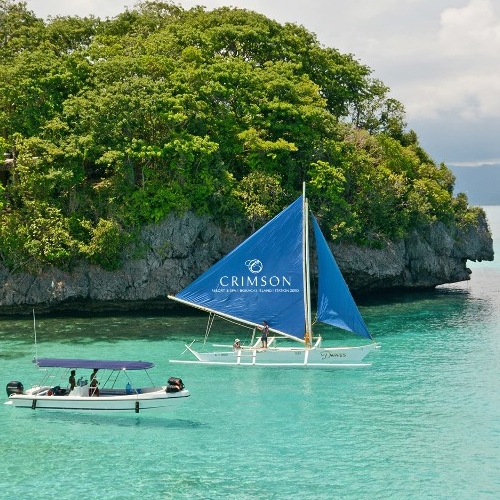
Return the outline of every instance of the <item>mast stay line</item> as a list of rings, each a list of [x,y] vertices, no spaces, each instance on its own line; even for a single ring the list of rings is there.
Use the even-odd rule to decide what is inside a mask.
[[[185,305],[199,309],[206,312],[211,313],[217,316],[232,320],[238,323],[255,327],[261,327],[258,323],[251,322],[234,316],[199,305],[179,298],[175,296],[169,296],[167,297]],[[276,329],[270,327],[269,330],[276,333],[280,335],[294,340],[299,342],[304,343],[304,340],[289,334]]]

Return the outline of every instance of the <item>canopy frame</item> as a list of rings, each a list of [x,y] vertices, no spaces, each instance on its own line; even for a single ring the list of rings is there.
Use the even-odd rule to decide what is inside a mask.
[[[90,369],[119,370],[146,370],[155,367],[154,363],[149,362],[137,361],[100,360],[84,359],[49,358],[33,359],[33,361],[40,368],[57,368]]]

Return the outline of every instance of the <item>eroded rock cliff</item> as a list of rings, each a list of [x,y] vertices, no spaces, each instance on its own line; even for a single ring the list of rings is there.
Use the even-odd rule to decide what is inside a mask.
[[[475,261],[494,260],[493,243],[486,220],[481,218],[479,226],[465,230],[451,229],[439,222],[420,231],[415,231],[403,240],[390,243],[386,248],[379,250],[342,245],[332,246],[333,253],[351,289],[359,292],[377,289],[388,290],[397,288],[414,289],[431,288],[441,284],[463,281],[470,279],[471,270],[467,268],[467,260]]]
[[[140,247],[144,249],[142,258],[127,258],[122,269],[112,272],[84,263],[69,273],[52,267],[37,275],[16,272],[0,267],[0,314],[27,313],[34,307],[40,312],[68,310],[124,310],[158,308],[167,306],[176,307],[166,296],[180,290],[232,249],[241,241],[241,237],[223,230],[207,218],[188,214],[180,218],[173,216],[159,224],[143,229]],[[379,250],[343,245],[332,245],[333,252],[350,288],[357,292],[379,289],[388,290],[396,288],[429,288],[441,284],[469,280],[470,271],[466,266],[467,261],[493,260],[493,246],[486,219],[477,226],[466,231],[452,230],[441,223],[437,223]]]

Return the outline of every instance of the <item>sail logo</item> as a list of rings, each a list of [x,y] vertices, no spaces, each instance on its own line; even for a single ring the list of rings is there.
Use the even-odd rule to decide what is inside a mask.
[[[229,287],[256,287],[254,288],[270,287],[274,288],[279,287],[292,287],[291,277],[273,275],[269,276],[263,275],[258,277],[256,276],[232,276],[224,275],[219,278],[219,287],[226,289]]]
[[[257,259],[250,259],[245,262],[245,266],[248,268],[251,273],[256,274],[260,273],[263,269],[263,265],[261,261]]]
[[[258,259],[253,258],[245,261],[244,264],[250,273],[239,275],[223,275],[219,277],[218,286],[214,291],[221,292],[237,292],[241,293],[248,292],[299,292],[298,288],[292,288],[292,277],[283,275],[279,276],[275,274],[270,275],[260,274],[264,269],[263,263]]]

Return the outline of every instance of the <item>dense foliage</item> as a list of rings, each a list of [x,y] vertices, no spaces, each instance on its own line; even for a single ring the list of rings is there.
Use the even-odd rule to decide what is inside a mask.
[[[371,76],[371,70],[349,55],[321,46],[313,34],[294,24],[282,25],[256,13],[227,7],[208,12],[200,6],[187,11],[172,3],[144,2],[112,19],[56,17],[43,21],[27,10],[25,2],[0,0],[0,56],[3,63],[0,78],[0,149],[11,155],[0,192],[0,260],[9,267],[36,270],[46,265],[69,266],[83,258],[109,269],[119,266],[122,246],[141,226],[187,210],[210,214],[221,222],[242,230],[255,229],[298,195],[303,181],[307,181],[310,200],[323,227],[332,239],[375,245],[404,236],[411,228],[437,220],[452,224],[474,222],[476,215],[463,195],[453,200],[454,175],[443,165],[437,166],[420,147],[415,132],[405,130],[403,105],[388,97],[389,89]]]

